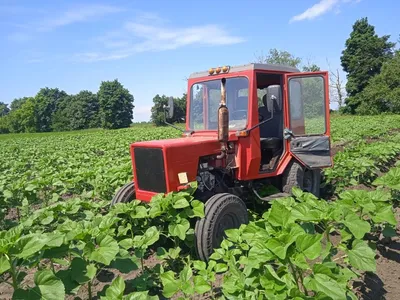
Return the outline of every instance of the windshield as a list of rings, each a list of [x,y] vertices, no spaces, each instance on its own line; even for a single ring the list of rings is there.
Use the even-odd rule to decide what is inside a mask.
[[[221,79],[215,79],[217,80],[206,81],[198,83],[192,85],[191,90],[191,99],[189,119],[189,126],[191,130],[218,130],[218,110],[221,99]],[[241,130],[246,128],[248,112],[248,79],[244,77],[238,77],[234,78],[226,78],[226,101],[229,112],[229,130]]]

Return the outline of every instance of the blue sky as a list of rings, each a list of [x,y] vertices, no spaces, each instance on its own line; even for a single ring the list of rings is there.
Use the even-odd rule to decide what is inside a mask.
[[[274,48],[285,50],[316,63],[323,69],[328,69],[327,59],[332,69],[340,68],[340,55],[355,20],[367,16],[379,35],[390,34],[392,41],[396,41],[400,32],[398,17],[400,1],[392,0],[240,0],[208,0],[196,1],[172,0],[130,1],[126,0],[108,1],[62,1],[0,0],[0,101],[9,103],[15,98],[35,95],[41,87],[57,87],[73,94],[85,89],[97,92],[101,81],[117,79],[135,96],[134,121],[148,120],[153,97],[157,94],[179,96],[187,89],[185,79],[190,73],[225,64],[233,65],[250,63],[256,55]]]

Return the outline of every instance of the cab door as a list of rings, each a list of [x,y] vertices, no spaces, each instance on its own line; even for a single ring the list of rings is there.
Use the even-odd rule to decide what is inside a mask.
[[[287,148],[302,164],[311,169],[323,168],[332,166],[330,142],[329,96],[329,87],[328,72],[312,72],[308,73],[290,73],[284,75],[285,110],[284,135]]]

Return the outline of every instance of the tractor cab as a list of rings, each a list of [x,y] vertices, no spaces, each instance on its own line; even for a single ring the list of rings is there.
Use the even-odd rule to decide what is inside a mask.
[[[188,81],[186,117],[186,126],[181,138],[138,142],[131,144],[130,148],[133,172],[133,180],[121,188],[113,198],[112,203],[125,202],[135,199],[149,201],[157,194],[184,190],[194,181],[199,184],[194,196],[205,203],[206,217],[197,221],[195,230],[196,240],[196,250],[200,259],[207,260],[213,248],[218,247],[226,229],[235,228],[248,221],[246,204],[255,197],[262,201],[268,202],[280,197],[290,196],[294,186],[319,197],[321,169],[332,166],[330,146],[329,95],[328,72],[310,72],[304,73],[293,67],[267,64],[249,64],[235,67],[225,66],[191,74]],[[266,186],[273,186],[277,192],[271,195],[263,195],[260,191]],[[173,116],[174,104],[171,97],[169,104],[165,109],[166,115]]]
[[[221,101],[221,79],[225,77],[226,102],[229,118],[228,123],[229,141],[239,141],[240,146],[249,145],[252,151],[246,152],[239,147],[237,157],[250,164],[245,166],[241,164],[238,169],[238,177],[246,179],[257,177],[268,177],[282,174],[287,162],[294,157],[304,165],[311,169],[327,167],[331,166],[329,135],[329,93],[327,72],[318,72],[302,73],[296,68],[285,66],[262,64],[251,64],[246,66],[214,68],[207,72],[195,73],[190,76],[189,83],[187,118],[187,130],[194,132],[193,136],[207,135],[218,130],[218,116],[217,112]]]

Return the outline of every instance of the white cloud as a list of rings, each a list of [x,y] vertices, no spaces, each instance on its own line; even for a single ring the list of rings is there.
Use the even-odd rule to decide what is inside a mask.
[[[33,39],[40,32],[52,31],[58,28],[76,23],[89,22],[98,19],[107,15],[121,12],[125,9],[109,5],[91,4],[93,5],[78,5],[61,12],[42,12],[43,16],[40,17],[40,21],[35,21],[24,24],[2,22],[2,24],[19,28],[20,31],[10,33],[8,36],[9,40],[16,42],[26,42]],[[16,7],[10,7],[9,10],[14,11],[14,13],[25,12],[24,8]],[[32,12],[31,15],[35,15]],[[50,13],[52,17],[49,17]]]
[[[45,20],[41,23],[38,29],[41,31],[45,31],[52,30],[58,27],[69,25],[75,23],[81,22],[85,22],[111,14],[121,12],[124,10],[116,6],[104,5],[82,5],[69,9],[58,16],[57,17]]]
[[[219,25],[215,24],[211,24],[185,27],[175,27],[167,26],[166,21],[152,14],[142,15],[133,22],[126,22],[120,30],[108,33],[103,36],[96,39],[97,42],[100,42],[103,48],[103,52],[97,52],[81,53],[75,56],[81,60],[91,62],[96,61],[121,59],[132,55],[136,53],[154,51],[152,52],[171,50],[191,45],[206,46],[214,46],[229,45],[244,42],[244,39],[238,36],[232,35]]]
[[[289,23],[292,23],[297,21],[310,20],[314,19],[332,10],[336,13],[336,14],[340,12],[340,11],[339,7],[341,3],[358,3],[362,0],[319,0],[321,1],[317,3],[307,9],[302,13],[298,15],[294,16],[290,19]]]

